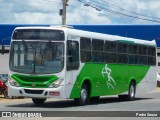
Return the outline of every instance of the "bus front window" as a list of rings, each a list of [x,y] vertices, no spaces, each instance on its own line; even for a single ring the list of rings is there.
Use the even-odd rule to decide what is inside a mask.
[[[13,71],[22,73],[35,74],[48,74],[57,73],[61,71],[62,71],[64,64],[64,44],[61,42],[38,42],[20,41],[13,41],[11,45],[10,65],[10,69]]]

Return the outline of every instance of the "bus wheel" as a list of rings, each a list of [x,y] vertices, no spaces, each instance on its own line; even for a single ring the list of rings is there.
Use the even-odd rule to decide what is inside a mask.
[[[131,101],[135,99],[136,89],[136,88],[135,84],[132,80],[129,86],[128,95],[118,95],[119,99],[122,100],[127,100]]]
[[[33,98],[32,99],[33,103],[36,105],[40,105],[45,104],[43,103],[47,100],[45,99]]]
[[[136,90],[136,86],[134,82],[132,80],[129,86],[128,96],[128,100],[132,101],[133,100],[135,99]]]
[[[89,101],[89,93],[88,88],[86,84],[83,84],[80,94],[80,98],[77,98],[76,97],[75,102],[82,106],[87,104]]]

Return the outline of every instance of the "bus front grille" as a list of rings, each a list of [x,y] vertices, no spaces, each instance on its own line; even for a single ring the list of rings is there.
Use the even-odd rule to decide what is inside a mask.
[[[42,94],[43,92],[43,90],[36,90],[24,89],[25,93],[32,94]]]
[[[47,88],[47,85],[39,84],[37,84],[33,87],[32,84],[22,84],[23,87],[37,88]]]

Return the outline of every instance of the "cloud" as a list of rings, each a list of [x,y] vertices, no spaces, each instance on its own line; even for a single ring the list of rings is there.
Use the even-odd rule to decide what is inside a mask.
[[[67,18],[67,23],[72,24],[110,24],[111,22],[111,21],[108,17],[104,16],[101,16],[100,12],[99,12],[94,9],[90,7],[84,7],[82,4],[81,6],[73,11],[68,13]]]
[[[119,6],[123,5],[122,9],[123,8],[127,10],[132,12],[141,14],[145,16],[146,16],[150,17],[148,18],[151,19],[155,20],[154,16],[155,17],[158,17],[160,21],[160,14],[158,10],[160,5],[160,1],[158,0],[129,0],[125,1],[127,0],[122,0],[119,2],[116,0],[113,1],[116,3],[113,3]],[[147,21],[135,18],[131,18],[123,16],[122,17],[126,18],[123,20],[130,19],[130,23],[131,22],[130,24],[157,24],[156,22]]]
[[[52,2],[45,2],[41,0],[37,1],[29,0],[24,1],[14,0],[15,1],[9,0],[5,0],[7,1],[2,1],[0,5],[1,9],[0,8],[1,16],[0,23],[35,23],[33,24],[42,23],[51,23],[49,24],[56,23],[60,23],[60,17],[58,13],[59,12],[59,8],[58,4],[53,5],[55,4]]]
[[[60,24],[60,20],[61,21],[59,17],[53,15],[48,13],[48,14],[36,12],[32,13],[30,12],[24,12],[20,13],[16,13],[14,16],[17,23],[21,23],[21,24],[25,23],[36,24]]]
[[[61,0],[24,0],[26,1],[18,0],[0,0],[1,4],[0,5],[0,10],[1,16],[0,23],[21,23],[28,24],[26,23],[41,24],[61,24],[61,16],[59,16],[59,9],[62,8]],[[153,22],[146,21],[137,19],[131,18],[117,14],[114,14],[108,11],[98,11],[95,9],[91,7],[86,7],[81,3],[76,0],[69,0],[67,10],[67,24],[153,24]],[[153,16],[160,17],[159,8],[160,4],[160,0],[108,0],[106,1],[110,4],[112,4],[118,6],[129,11],[131,11],[147,15],[148,16]],[[102,5],[106,7],[114,10],[117,9],[116,7],[103,2],[104,0],[87,0],[88,2],[92,1],[97,4]],[[121,12],[123,11],[118,10]]]

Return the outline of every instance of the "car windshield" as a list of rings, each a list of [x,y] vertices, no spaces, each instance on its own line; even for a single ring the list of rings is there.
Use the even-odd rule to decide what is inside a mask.
[[[11,45],[10,64],[10,66],[9,64],[11,70],[16,72],[32,74],[50,74],[59,72],[63,69],[64,63],[64,46],[63,42],[50,42],[52,41],[46,42],[39,42],[41,41],[34,42],[30,41],[26,41],[22,40],[24,41],[13,41]]]
[[[8,79],[8,74],[0,74],[0,79],[4,81],[7,81]]]

